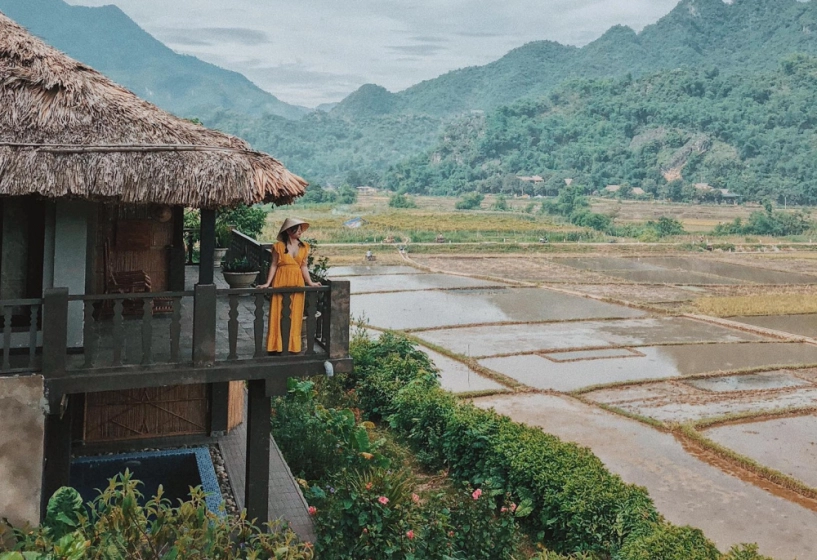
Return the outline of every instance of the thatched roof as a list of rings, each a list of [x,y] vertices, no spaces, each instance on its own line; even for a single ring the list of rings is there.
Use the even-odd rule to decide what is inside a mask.
[[[35,194],[51,198],[66,197],[139,203],[154,203],[208,208],[265,202],[286,203],[303,194],[306,182],[268,155],[253,151],[243,140],[205,128],[162,111],[89,67],[52,48],[0,13],[0,196]]]

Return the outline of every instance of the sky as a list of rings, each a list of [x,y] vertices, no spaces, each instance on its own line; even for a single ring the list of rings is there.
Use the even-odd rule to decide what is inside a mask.
[[[514,48],[535,40],[551,40],[580,47],[601,36],[611,25],[624,24],[638,31],[668,13],[679,0],[66,0],[69,4],[89,6],[116,5],[148,32],[177,52],[192,55],[219,66],[242,73],[259,86],[287,103],[310,107],[339,101],[365,83],[376,83],[394,92],[461,67],[488,64]]]

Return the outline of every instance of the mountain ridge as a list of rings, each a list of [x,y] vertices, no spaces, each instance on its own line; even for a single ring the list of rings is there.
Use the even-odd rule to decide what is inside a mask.
[[[184,117],[201,117],[213,111],[227,109],[250,115],[270,113],[293,119],[299,118],[309,110],[287,104],[254,84],[241,74],[205,62],[195,57],[176,53],[140,27],[120,9],[113,5],[97,7],[73,6],[59,0],[0,0],[0,11],[52,46],[101,72],[145,99],[168,111]],[[138,61],[134,61],[134,53],[139,53]]]

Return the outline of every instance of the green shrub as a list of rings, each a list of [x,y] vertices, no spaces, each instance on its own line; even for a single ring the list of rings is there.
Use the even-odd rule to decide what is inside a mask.
[[[760,555],[756,544],[751,544],[747,545],[737,545],[732,547],[728,553],[722,555],[721,560],[773,560],[771,557]]]
[[[644,488],[624,483],[619,476],[611,474],[590,450],[565,442],[538,429],[518,424],[505,417],[461,403],[440,388],[428,359],[406,339],[385,333],[378,341],[356,338],[350,346],[356,369],[346,381],[357,391],[365,414],[388,419],[392,428],[410,443],[423,463],[432,468],[447,468],[451,478],[476,485],[486,485],[508,495],[518,504],[515,515],[532,535],[556,551],[547,554],[577,554],[576,558],[612,557],[618,560],[714,560],[721,557],[713,544],[697,529],[674,526],[662,521]],[[763,559],[752,555],[756,550],[749,547],[730,552],[723,560]]]
[[[287,396],[275,399],[273,404],[272,431],[276,441],[283,451],[290,469],[300,477],[311,481],[327,479],[343,468],[364,468],[372,464],[383,466],[388,465],[388,460],[379,451],[380,441],[371,442],[367,429],[358,422],[352,410],[327,408],[315,401],[314,382],[289,379]]]
[[[700,530],[687,526],[675,526],[665,522],[652,525],[650,531],[643,535],[637,535],[627,541],[617,557],[617,560],[654,560],[659,558],[663,560],[718,560],[721,556],[719,552]]]
[[[217,216],[217,228],[220,226],[233,226],[246,235],[257,239],[266,224],[267,211],[259,206],[252,206],[240,205],[233,209],[220,210]]]
[[[392,208],[417,208],[417,205],[413,198],[405,194],[397,193],[390,197],[388,202],[388,206]]]
[[[455,209],[464,210],[479,209],[484,198],[484,195],[476,191],[463,195],[455,204]]]
[[[108,487],[86,508],[75,489],[61,487],[49,501],[45,523],[32,530],[13,530],[11,548],[3,553],[4,540],[0,538],[0,560],[44,560],[127,559],[136,558],[202,560],[226,560],[252,558],[273,558],[285,560],[309,560],[314,557],[311,545],[299,542],[290,530],[271,525],[272,532],[266,532],[255,526],[242,515],[237,517],[222,517],[208,510],[201,487],[192,489],[190,499],[173,507],[162,495],[161,487],[156,496],[146,501],[138,489],[139,484],[127,471],[111,480]]]

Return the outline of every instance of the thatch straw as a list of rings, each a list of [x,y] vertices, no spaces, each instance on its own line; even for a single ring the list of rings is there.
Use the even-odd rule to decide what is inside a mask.
[[[253,151],[243,140],[211,130],[164,112],[85,65],[52,48],[0,13],[0,195],[14,196],[35,194],[50,198],[67,197],[135,203],[153,203],[210,208],[262,202],[286,203],[303,194],[306,182],[268,155]]]

